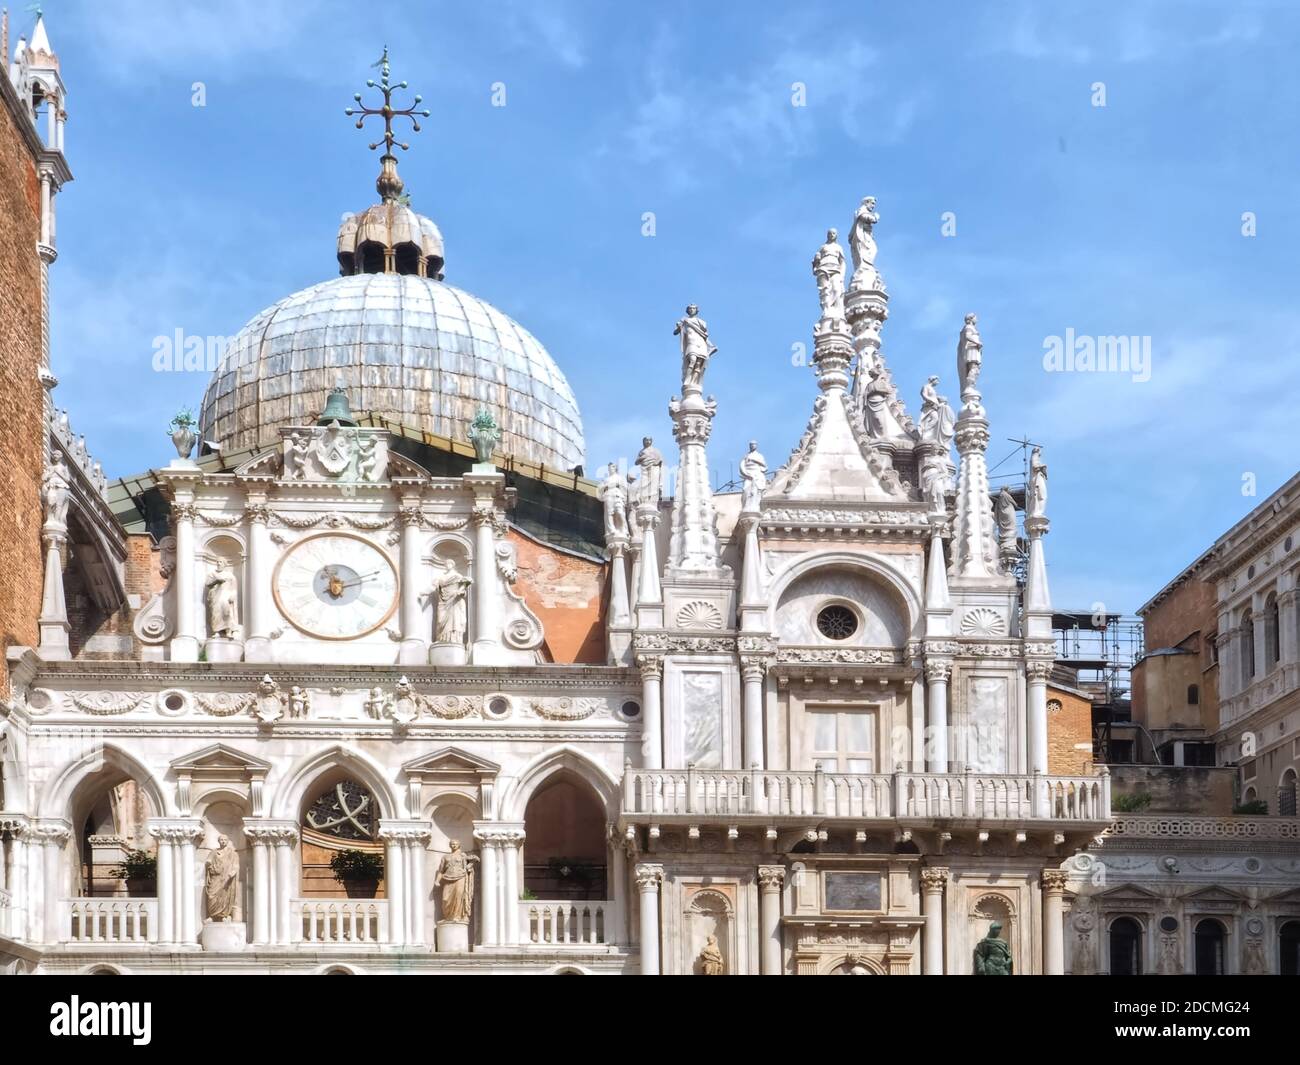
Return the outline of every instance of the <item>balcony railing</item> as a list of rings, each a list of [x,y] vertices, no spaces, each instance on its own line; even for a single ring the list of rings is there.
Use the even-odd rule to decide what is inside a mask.
[[[520,902],[521,925],[525,944],[549,946],[577,945],[602,945],[610,942],[610,931],[607,924],[612,905],[606,901],[576,900],[529,900]]]
[[[155,898],[105,898],[83,897],[63,900],[62,908],[64,916],[63,925],[68,943],[143,943],[156,941],[157,902]]]
[[[629,770],[624,777],[623,808],[624,815],[787,817],[866,820],[923,818],[1102,822],[1110,819],[1110,790],[1108,775],[1067,777],[1026,774],[957,773],[953,774],[840,774],[809,771]]]
[[[354,945],[363,944],[383,944],[387,938],[388,901],[384,899],[296,899],[293,904],[295,912],[299,914],[300,941],[305,943]]]

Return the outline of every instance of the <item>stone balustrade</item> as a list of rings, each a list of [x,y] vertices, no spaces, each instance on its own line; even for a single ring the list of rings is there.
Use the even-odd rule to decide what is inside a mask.
[[[611,903],[604,901],[580,900],[529,900],[520,902],[520,924],[524,932],[525,945],[530,944],[549,947],[570,945],[577,946],[603,945],[611,941],[608,926]]]
[[[947,818],[1102,822],[1110,819],[1110,784],[1108,775],[1067,777],[1032,774],[914,774],[840,774],[810,771],[645,770],[628,768],[624,774],[623,815],[795,818],[878,820]]]
[[[388,899],[331,899],[294,899],[293,911],[297,916],[295,927],[301,929],[300,942],[311,944],[362,945],[380,945],[388,940]]]
[[[131,943],[149,943],[157,940],[157,900],[153,898],[106,898],[85,897],[62,900],[62,937],[65,941],[79,944],[96,943],[126,944]]]

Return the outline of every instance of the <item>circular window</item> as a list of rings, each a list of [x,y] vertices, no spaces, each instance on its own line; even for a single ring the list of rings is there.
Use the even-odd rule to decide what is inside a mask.
[[[621,711],[624,717],[631,718],[638,717],[641,711],[640,705],[635,701],[630,700],[622,704]]]
[[[822,609],[817,616],[817,628],[822,635],[832,640],[844,640],[854,635],[858,628],[858,619],[853,611],[843,605],[831,605]]]
[[[178,693],[173,692],[166,696],[164,700],[165,708],[171,711],[180,711],[185,706],[183,697]]]
[[[490,698],[487,703],[487,709],[490,714],[497,717],[504,717],[510,712],[511,706],[510,701],[504,696],[498,695]]]
[[[1049,699],[1046,704],[1046,708],[1047,712],[1052,714],[1060,712],[1062,709],[1062,704],[1060,700],[1054,699]]]
[[[1160,919],[1160,929],[1166,933],[1172,933],[1178,930],[1179,924],[1177,918],[1170,916],[1166,916]]]

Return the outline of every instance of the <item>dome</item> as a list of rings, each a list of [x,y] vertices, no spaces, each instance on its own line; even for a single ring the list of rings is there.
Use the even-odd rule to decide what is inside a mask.
[[[488,406],[502,430],[501,453],[566,471],[583,464],[585,447],[580,414],[568,382],[544,347],[524,328],[485,301],[431,277],[400,273],[355,273],[311,286],[282,300],[255,316],[230,342],[205,391],[199,418],[201,439],[218,442],[226,452],[277,445],[280,427],[309,424],[324,407],[329,389],[341,381],[356,412],[376,414],[435,435],[463,440],[479,405]]]

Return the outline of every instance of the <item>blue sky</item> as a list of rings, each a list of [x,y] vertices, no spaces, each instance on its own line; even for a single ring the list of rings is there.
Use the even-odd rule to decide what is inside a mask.
[[[709,454],[723,481],[754,436],[775,467],[801,435],[816,392],[811,369],[791,365],[792,344],[809,341],[818,304],[808,262],[830,225],[844,232],[862,195],[879,198],[879,263],[893,298],[882,347],[912,413],[924,377],[936,372],[953,401],[955,346],[964,311],[977,311],[985,345],[984,400],[992,421],[991,466],[1015,449],[1006,439],[1024,434],[1043,444],[1052,477],[1049,565],[1057,605],[1131,611],[1295,470],[1297,307],[1300,9],[1284,3],[769,3],[628,5],[542,2],[359,4],[330,1],[50,2],[45,19],[69,89],[67,152],[76,179],[59,197],[59,259],[52,271],[56,397],[114,477],[168,462],[164,425],[180,405],[197,407],[207,375],[154,373],[153,337],[174,333],[229,336],[265,305],[337,273],[332,247],[339,216],[373,202],[376,159],[342,113],[387,41],[395,68],[434,112],[400,164],[414,206],[438,221],[447,241],[447,280],[492,302],[533,331],[567,373],[585,417],[589,467],[634,455],[645,432],[672,446],[665,404],[680,382],[673,324],[687,300],[698,302],[720,348],[705,384],[720,402]],[[1045,373],[1044,339],[1074,333],[1151,337],[1150,381],[1119,374]],[[792,82],[806,84],[807,107],[792,107]],[[1257,236],[1242,236],[1242,213],[1255,213]],[[506,107],[491,106],[494,82],[506,84]],[[641,236],[645,211],[656,214],[656,236]],[[190,105],[196,81],[206,85],[206,107]],[[943,213],[956,213],[956,236],[942,235]],[[1255,475],[1258,496],[1243,496],[1243,474]]]

